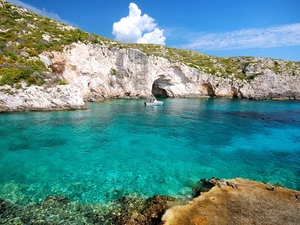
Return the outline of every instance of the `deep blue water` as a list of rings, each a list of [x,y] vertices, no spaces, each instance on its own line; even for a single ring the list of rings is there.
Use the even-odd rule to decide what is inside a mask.
[[[73,200],[79,200],[83,202],[105,202],[124,195],[143,196],[152,196],[153,194],[179,196],[189,196],[194,185],[202,178],[230,178],[241,177],[271,183],[277,183],[289,188],[300,190],[300,103],[296,101],[253,101],[234,99],[164,99],[165,105],[156,107],[143,105],[143,100],[113,100],[102,103],[89,103],[89,110],[77,111],[5,113],[0,115],[0,197],[15,203],[23,203],[40,201],[49,195],[63,195]]]

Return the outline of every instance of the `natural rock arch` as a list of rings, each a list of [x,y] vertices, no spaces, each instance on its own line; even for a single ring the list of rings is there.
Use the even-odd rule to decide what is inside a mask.
[[[201,88],[204,95],[209,95],[207,96],[214,97],[216,95],[214,89],[210,83],[203,83]]]
[[[167,81],[161,78],[159,78],[155,80],[152,85],[152,91],[151,91],[154,96],[157,97],[161,97],[165,98],[168,97],[167,92],[164,88],[161,88],[162,84],[168,83],[167,82]]]

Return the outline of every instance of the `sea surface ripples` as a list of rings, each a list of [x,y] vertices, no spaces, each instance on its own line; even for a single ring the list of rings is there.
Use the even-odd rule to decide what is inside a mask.
[[[289,188],[300,190],[300,103],[295,101],[253,101],[233,99],[164,99],[165,105],[158,107],[143,106],[143,100],[113,100],[102,103],[89,103],[89,110],[76,111],[4,113],[0,115],[0,198],[19,204],[40,201],[49,195],[62,195],[74,200],[85,202],[104,202],[118,198],[123,195],[142,196],[151,196],[155,194],[186,197],[191,195],[193,186],[202,178],[218,177],[223,178],[241,177],[285,186]]]

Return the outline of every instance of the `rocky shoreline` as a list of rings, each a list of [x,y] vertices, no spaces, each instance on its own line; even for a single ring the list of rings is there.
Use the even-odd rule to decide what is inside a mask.
[[[214,75],[189,66],[180,62],[173,62],[163,57],[149,56],[137,49],[110,48],[104,45],[94,44],[73,43],[65,48],[63,52],[45,52],[39,56],[49,70],[40,76],[45,77],[45,84],[28,86],[24,81],[11,85],[0,86],[0,112],[25,111],[43,111],[77,109],[86,109],[85,101],[103,101],[110,98],[125,98],[134,99],[147,98],[153,94],[157,97],[170,98],[200,98],[207,97],[238,98],[258,100],[300,100],[300,71],[297,67],[299,63],[286,62],[282,60],[274,60],[257,57],[250,58],[248,63],[242,58],[227,59],[235,62],[240,67],[239,71],[247,78],[239,78],[234,75]],[[295,67],[288,68],[289,63]]]
[[[79,89],[75,87],[68,85],[59,85],[54,87],[32,86],[27,87],[24,82],[18,89],[7,85],[0,87],[0,112],[6,112],[29,111],[47,111],[64,110],[87,109],[87,107],[84,101]]]
[[[48,196],[41,202],[25,205],[14,205],[0,198],[0,224],[7,224],[86,224],[137,225],[141,224],[148,225],[157,225],[162,224],[169,225],[216,224],[296,224],[299,222],[300,200],[300,191],[296,191],[285,188],[248,180],[238,178],[230,180],[220,180],[215,177],[209,180],[203,179],[199,182],[199,186],[194,188],[194,198],[189,201],[166,196],[154,196],[146,199],[127,197],[125,196],[104,205],[100,204],[82,204],[79,202],[73,202],[63,196]]]
[[[29,111],[41,111],[83,109],[87,108],[85,102],[92,101],[103,101],[110,98],[124,98],[135,99],[146,98],[152,95],[164,98],[201,98],[205,97],[224,98],[238,98],[258,100],[300,100],[300,63],[254,57],[246,59],[242,58],[232,58],[224,59],[240,68],[235,68],[242,78],[238,78],[236,74],[225,74],[229,72],[214,74],[197,69],[181,62],[171,60],[163,57],[148,55],[137,49],[110,48],[106,45],[74,43],[65,47],[63,52],[45,52],[39,55],[40,62],[45,64],[48,71],[35,74],[39,77],[43,77],[43,84],[35,85],[29,85],[24,81],[13,84],[0,86],[0,112]],[[222,71],[224,66],[215,60],[218,68]]]

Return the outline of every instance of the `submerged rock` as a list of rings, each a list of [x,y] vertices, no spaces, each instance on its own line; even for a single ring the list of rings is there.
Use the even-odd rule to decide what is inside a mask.
[[[299,223],[300,201],[300,192],[281,187],[243,179],[222,180],[215,178],[209,180],[201,179],[198,189],[198,196],[188,203],[184,200],[176,199],[171,197],[155,195],[147,199],[143,198],[123,197],[105,204],[85,204],[75,201],[71,201],[67,198],[63,196],[47,196],[44,201],[32,204],[18,205],[12,204],[0,198],[0,224],[42,224],[46,225],[59,224],[82,224],[131,225],[191,225],[214,224],[286,224],[294,225]]]
[[[63,196],[59,195],[57,196],[50,196],[46,197],[46,199],[44,201],[45,204],[66,204],[70,202],[71,201],[67,198]]]
[[[146,199],[132,198],[122,197],[115,202],[114,201],[115,208],[106,215],[102,215],[98,213],[90,213],[87,217],[92,219],[93,223],[98,224],[108,224],[121,225],[125,224],[130,225],[141,225],[139,224],[148,225],[161,224],[161,217],[165,211],[168,207],[169,202],[176,200],[170,197],[153,195],[153,197]]]
[[[13,205],[6,201],[2,199],[0,199],[0,214],[2,214],[6,213],[11,210],[12,210],[13,206]]]
[[[18,212],[18,207],[2,199],[0,199],[0,224],[11,224],[8,222],[12,219],[11,218],[15,219],[16,215],[17,210]]]
[[[170,201],[174,200],[174,198],[156,195],[148,199],[140,198],[121,197],[121,198],[106,205],[96,204],[82,204],[78,202],[73,202],[63,196],[58,195],[58,196],[47,196],[44,201],[38,203],[18,206],[10,203],[4,200],[0,199],[0,224],[43,224],[47,225],[54,224],[99,224],[116,225],[120,224],[137,225],[142,224],[149,225],[161,223],[161,217],[167,208]]]

